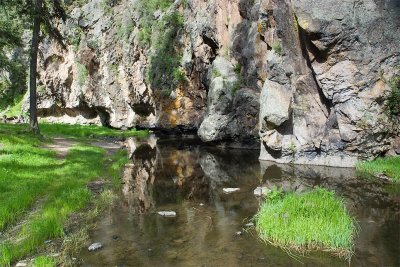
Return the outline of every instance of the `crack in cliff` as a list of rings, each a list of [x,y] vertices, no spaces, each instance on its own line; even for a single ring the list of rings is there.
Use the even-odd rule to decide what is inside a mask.
[[[313,97],[315,101],[321,110],[324,114],[327,119],[330,114],[333,107],[332,100],[328,99],[323,93],[322,89],[319,84],[317,79],[316,74],[312,66],[312,63],[309,54],[309,52],[313,53],[316,58],[319,58],[325,61],[327,57],[327,51],[322,52],[314,45],[312,43],[309,37],[305,31],[297,22],[297,17],[294,13],[295,20],[297,24],[298,28],[298,32],[300,43],[302,54],[305,59],[312,78],[315,86],[317,88],[317,92],[319,96],[319,101]]]

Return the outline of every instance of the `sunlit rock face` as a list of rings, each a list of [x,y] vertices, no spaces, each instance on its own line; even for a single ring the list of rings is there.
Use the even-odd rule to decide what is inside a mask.
[[[80,7],[70,7],[68,20],[59,26],[65,37],[66,49],[62,49],[57,43],[46,38],[41,42],[38,91],[39,97],[39,115],[49,121],[86,124],[101,124],[117,128],[143,127],[170,131],[197,132],[203,141],[237,147],[261,148],[260,159],[288,163],[346,166],[353,166],[357,160],[376,157],[389,151],[395,155],[399,149],[399,128],[389,120],[384,111],[384,100],[389,90],[388,80],[400,73],[400,45],[397,39],[400,34],[400,2],[393,0],[380,1],[368,0],[357,1],[271,0],[207,0],[176,1],[166,9],[149,14],[152,24],[166,25],[162,32],[175,31],[172,40],[157,39],[157,34],[149,35],[153,45],[143,45],[143,25],[145,20],[137,6],[144,0],[128,0],[112,1],[90,0]],[[153,63],[172,56],[165,52],[169,45],[175,49],[170,68]],[[175,12],[182,18],[181,24],[165,23],[164,19]]]
[[[388,118],[384,110],[384,97],[389,91],[388,81],[394,76],[399,75],[400,45],[395,39],[400,35],[400,6],[398,1],[314,1],[310,0],[278,1],[261,1],[260,10],[260,33],[271,49],[267,53],[268,74],[261,93],[260,110],[261,159],[284,163],[291,162],[303,164],[331,165],[336,166],[354,166],[356,160],[370,158],[383,154],[395,146],[395,138],[399,133],[399,129]]]

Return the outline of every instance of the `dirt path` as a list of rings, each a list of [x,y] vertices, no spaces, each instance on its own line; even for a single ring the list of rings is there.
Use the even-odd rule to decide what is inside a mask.
[[[69,149],[78,143],[76,140],[61,137],[57,137],[52,139],[53,143],[44,145],[44,148],[49,149],[56,151],[57,155],[57,158],[64,159],[68,153]],[[91,142],[90,141],[90,145],[102,148],[106,150],[107,152],[107,156],[110,156],[116,152],[120,149],[121,149],[122,144],[120,142],[116,142],[101,140],[96,140]]]
[[[50,144],[48,144],[44,145],[44,148],[50,149],[56,151],[57,157],[58,158],[62,159],[66,157],[70,148],[77,144],[77,142],[73,140],[65,138],[59,137],[51,139],[54,141]]]

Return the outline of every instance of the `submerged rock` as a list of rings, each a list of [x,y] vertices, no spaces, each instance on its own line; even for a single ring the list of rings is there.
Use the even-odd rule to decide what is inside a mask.
[[[174,211],[160,211],[157,213],[161,216],[166,217],[176,217],[176,212]]]
[[[253,191],[255,196],[265,196],[272,191],[266,187],[258,187]]]
[[[26,264],[28,264],[26,260],[22,261],[21,261],[16,264],[16,267],[24,267],[28,265]]]
[[[96,243],[91,244],[88,248],[89,251],[96,251],[104,247],[103,246],[101,243],[98,242]]]
[[[239,189],[241,188],[223,188],[223,192],[227,194],[233,193],[241,190]]]
[[[253,227],[254,225],[254,223],[249,223],[245,224],[245,227],[250,228],[248,227]]]

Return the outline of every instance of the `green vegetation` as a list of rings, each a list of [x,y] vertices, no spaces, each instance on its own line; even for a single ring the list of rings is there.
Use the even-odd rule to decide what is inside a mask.
[[[56,266],[56,263],[54,259],[46,256],[41,256],[34,259],[34,267],[52,267]]]
[[[241,66],[239,63],[234,66],[234,71],[236,75],[237,79],[232,85],[232,91],[233,95],[239,90],[242,88],[245,83],[244,77],[243,76],[241,72]]]
[[[17,117],[22,114],[22,107],[23,99],[23,95],[21,95],[14,99],[14,103],[13,104],[9,106],[9,110],[3,113],[3,115],[5,115],[8,117]]]
[[[85,85],[87,78],[89,74],[88,70],[87,70],[86,66],[78,62],[77,63],[77,69],[78,75],[77,82],[78,80],[78,85],[82,87],[83,86]]]
[[[15,105],[20,99],[26,90],[27,65],[24,59],[26,55],[22,48],[22,42],[21,38],[23,31],[23,22],[26,18],[26,17],[19,15],[21,6],[20,8],[19,2],[10,0],[3,3],[0,9],[0,111],[5,109],[9,106]]]
[[[275,53],[280,56],[282,55],[282,47],[280,43],[274,43],[273,45],[272,43],[272,48]]]
[[[177,42],[184,26],[184,19],[182,14],[176,10],[166,12],[173,4],[173,0],[140,0],[137,6],[137,11],[140,12],[141,18],[139,26],[140,30],[137,36],[137,38],[142,47],[150,49],[149,62],[150,63],[146,73],[147,81],[153,88],[168,94],[178,86],[186,81],[186,76],[180,64],[182,56],[181,48]],[[156,11],[163,12],[158,19],[153,18]]]
[[[141,137],[145,137],[149,134],[149,130],[138,130],[132,129],[123,131],[94,125],[88,126],[77,125],[59,124],[54,124],[40,123],[41,131],[43,135],[51,137],[61,136],[66,137],[87,138],[110,137],[108,136],[119,137],[135,137],[133,136]],[[4,126],[1,123],[0,126]],[[8,125],[6,126],[13,127]]]
[[[358,175],[365,177],[372,176],[376,176],[380,174],[384,174],[392,179],[397,182],[400,182],[400,156],[396,156],[392,157],[379,158],[373,161],[366,161],[357,163],[356,168]]]
[[[88,213],[94,216],[98,214],[102,206],[112,203],[114,197],[110,190],[104,190],[96,199],[87,186],[89,181],[106,177],[117,187],[118,180],[122,166],[126,163],[126,152],[118,152],[111,158],[111,162],[105,158],[105,150],[85,143],[79,143],[71,148],[65,158],[57,158],[54,151],[43,148],[44,143],[28,131],[28,126],[21,125],[0,124],[0,230],[6,234],[0,242],[0,266],[9,266],[13,262],[27,255],[38,252],[43,246],[46,240],[63,237],[65,233],[64,227],[71,214],[78,212],[92,203],[96,207]],[[79,137],[96,136],[117,136],[138,135],[138,131],[128,131],[123,134],[119,131],[92,126],[91,127],[42,124],[44,136],[75,136]],[[40,256],[34,266],[54,266],[51,259]],[[14,227],[20,223],[22,227]]]
[[[400,124],[400,76],[394,76],[389,82],[391,89],[388,95],[386,96],[385,101],[385,106],[386,112],[389,118],[394,124],[395,127],[398,127]]]
[[[262,240],[283,248],[298,251],[303,251],[315,249],[322,249],[327,250],[346,258],[350,258],[353,248],[353,242],[356,231],[356,225],[353,219],[349,215],[341,199],[336,197],[334,193],[322,188],[318,188],[312,191],[300,194],[292,193],[285,194],[274,189],[267,199],[261,206],[256,218],[256,228]]]

